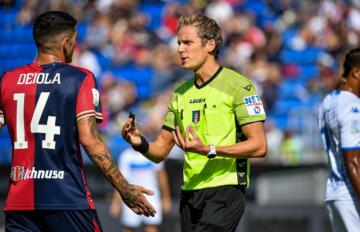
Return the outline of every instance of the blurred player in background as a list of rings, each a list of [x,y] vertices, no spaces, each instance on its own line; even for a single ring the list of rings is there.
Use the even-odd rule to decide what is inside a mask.
[[[129,181],[153,190],[155,195],[148,197],[149,202],[153,205],[157,212],[156,217],[149,217],[139,216],[135,214],[127,207],[121,205],[121,196],[115,191],[112,203],[110,207],[110,213],[114,218],[118,218],[121,211],[121,216],[120,221],[122,226],[124,227],[123,232],[134,232],[142,225],[144,225],[144,232],[158,232],[163,219],[163,213],[169,213],[171,206],[171,201],[168,180],[167,175],[162,164],[156,164],[147,159],[138,152],[133,150],[132,148],[128,148],[121,153],[119,157],[118,164],[119,169],[121,170],[125,178]]]
[[[235,231],[245,208],[245,199],[244,192],[249,183],[249,163],[248,158],[266,156],[267,146],[263,124],[266,117],[262,102],[258,96],[252,82],[235,71],[220,66],[216,61],[222,44],[221,30],[216,21],[200,14],[199,15],[183,16],[179,19],[178,32],[178,51],[181,61],[182,68],[193,71],[194,76],[175,90],[162,129],[154,142],[148,143],[137,129],[133,118],[129,119],[122,129],[123,136],[135,149],[154,162],[165,160],[175,143],[186,152],[183,171],[184,178],[180,206],[181,227],[182,231],[206,232]]]
[[[337,232],[346,231],[360,231],[360,133],[360,48],[349,51],[346,55],[343,65],[343,82],[339,89],[335,90],[326,96],[320,107],[319,118],[320,129],[327,154],[329,162],[329,175],[325,199],[328,212],[333,226],[333,230]]]
[[[75,19],[67,13],[58,11],[49,11],[41,15],[34,21],[33,34],[38,50],[38,57],[32,64],[20,67],[5,73],[0,80],[0,129],[7,124],[13,148],[10,180],[7,199],[5,203],[5,231],[80,231],[102,231],[86,181],[80,149],[80,142],[95,165],[101,170],[108,180],[122,196],[123,200],[135,213],[154,217],[155,211],[145,198],[143,193],[151,194],[151,191],[139,186],[129,184],[119,171],[111,156],[107,147],[101,139],[97,128],[96,121],[102,121],[101,104],[99,94],[93,74],[88,70],[66,64],[71,62],[77,36]]]

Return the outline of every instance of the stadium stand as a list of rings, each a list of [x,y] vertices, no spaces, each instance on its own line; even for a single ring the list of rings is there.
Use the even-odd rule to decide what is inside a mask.
[[[269,118],[283,131],[294,129],[290,123],[289,114],[297,109],[312,111],[329,88],[337,83],[337,58],[348,48],[354,45],[349,38],[355,35],[349,34],[351,30],[356,30],[356,25],[351,24],[352,19],[343,12],[350,11],[359,12],[358,8],[349,1],[342,5],[326,0],[313,2],[285,1],[246,0],[242,1],[210,1],[207,5],[202,1],[163,1],[157,0],[131,1],[79,1],[71,0],[56,4],[46,0],[39,8],[26,1],[19,0],[0,5],[0,73],[30,62],[37,56],[32,36],[31,24],[34,17],[42,11],[57,8],[74,13],[79,20],[78,33],[79,48],[76,52],[75,64],[81,61],[87,62],[91,68],[98,64],[99,70],[97,77],[100,85],[104,84],[104,75],[110,74],[115,81],[125,80],[134,86],[136,98],[128,100],[118,111],[108,113],[109,117],[102,127],[104,135],[117,119],[117,115],[129,109],[149,107],[147,103],[160,94],[158,89],[154,89],[152,85],[160,74],[168,79],[170,83],[189,77],[188,72],[185,76],[176,66],[176,50],[173,45],[175,38],[177,17],[182,13],[201,11],[216,16],[224,29],[225,46],[221,53],[220,61],[225,65],[235,68],[254,81],[264,94],[264,102],[273,102],[268,109]],[[0,137],[1,151],[8,154],[10,148],[6,130],[3,130]],[[265,57],[264,64],[250,66],[250,57],[256,52]],[[319,59],[322,54],[330,54],[335,65],[319,66]],[[265,94],[271,81],[277,96],[270,98]],[[118,152],[122,147],[115,144],[122,143],[110,137],[110,147]],[[94,65],[81,55],[86,51],[95,57]],[[335,25],[340,20],[346,21],[345,29],[340,29]],[[316,125],[312,118],[306,118],[300,122]],[[276,82],[272,78],[271,67],[278,73]],[[158,47],[166,45],[168,50],[162,52]],[[221,14],[225,6],[228,10],[226,15]],[[278,40],[272,39],[270,35],[277,35]],[[303,131],[296,129],[301,136]],[[248,65],[252,70],[246,70]],[[169,78],[178,75],[175,79]],[[328,38],[334,38],[330,42]]]

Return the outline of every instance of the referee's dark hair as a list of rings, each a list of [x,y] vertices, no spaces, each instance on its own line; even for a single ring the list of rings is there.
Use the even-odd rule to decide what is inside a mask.
[[[343,75],[342,73],[343,78],[347,78],[350,74],[351,70],[355,67],[359,67],[360,69],[360,48],[355,48],[351,50],[345,55],[345,57],[343,65]]]
[[[70,37],[75,33],[76,29],[77,20],[72,16],[66,12],[58,11],[48,11],[36,17],[33,27],[33,36],[36,44],[39,49],[44,52],[49,51],[56,49],[55,47],[58,40],[58,36],[64,34]]]

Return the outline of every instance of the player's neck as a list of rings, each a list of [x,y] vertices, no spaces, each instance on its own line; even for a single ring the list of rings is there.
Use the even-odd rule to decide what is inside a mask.
[[[39,54],[37,58],[37,62],[39,65],[48,64],[56,62],[65,62],[65,60],[63,56],[56,54],[45,53],[39,52]]]
[[[360,97],[360,87],[359,83],[354,81],[346,80],[346,82],[342,84],[343,85],[339,88],[342,90],[351,92],[357,96]]]
[[[201,68],[195,71],[195,76],[197,85],[201,85],[207,81],[211,78],[212,78],[215,73],[216,73],[220,66],[216,61],[217,60],[211,60],[209,61],[204,63]]]

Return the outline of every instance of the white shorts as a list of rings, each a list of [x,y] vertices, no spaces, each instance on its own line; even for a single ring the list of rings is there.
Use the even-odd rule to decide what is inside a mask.
[[[162,222],[162,213],[161,202],[159,198],[159,194],[155,194],[151,196],[145,195],[147,199],[154,207],[157,213],[156,213],[154,217],[148,217],[141,215],[141,216],[136,214],[124,204],[123,204],[122,208],[121,219],[121,224],[126,227],[131,228],[137,228],[141,226],[141,224],[150,225],[160,225]]]
[[[340,201],[327,201],[326,203],[326,207],[331,220],[332,226],[334,232],[342,232],[346,231],[353,232],[360,232],[360,211],[359,207],[356,207],[353,201],[349,200],[349,201],[342,200]]]

